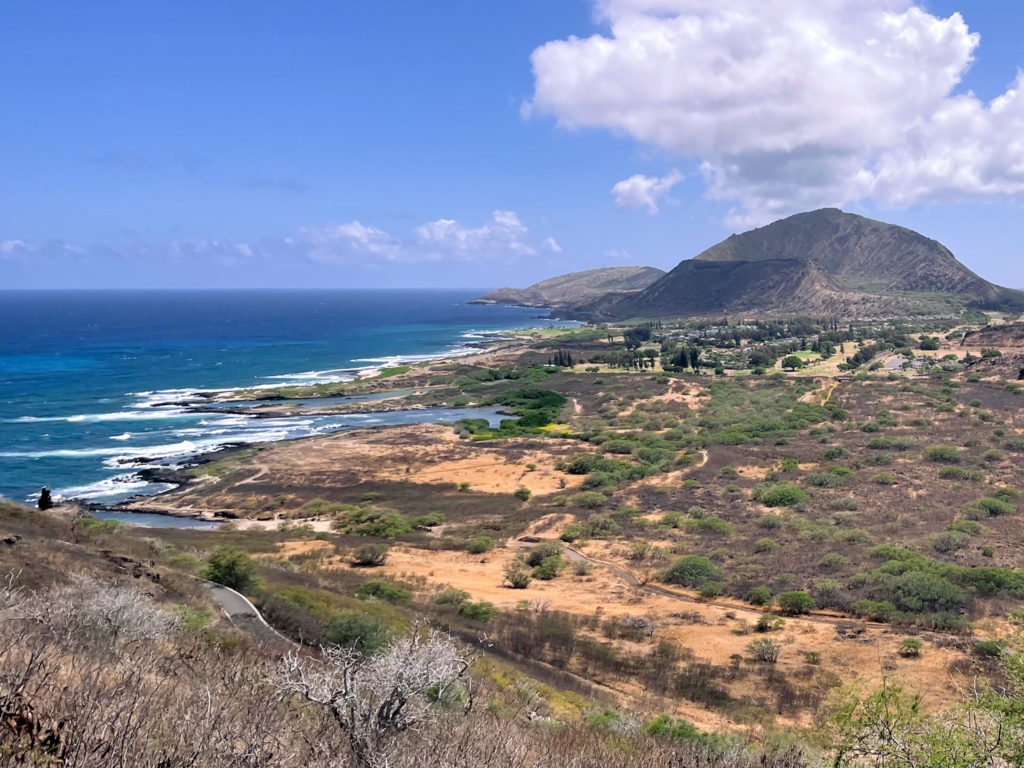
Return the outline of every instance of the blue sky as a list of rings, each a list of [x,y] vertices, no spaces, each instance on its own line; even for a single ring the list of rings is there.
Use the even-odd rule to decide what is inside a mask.
[[[908,0],[593,0],[272,2],[8,2],[0,3],[0,287],[489,287],[526,283],[566,271],[625,263],[670,268],[730,234],[800,210],[831,205],[912,227],[947,244],[968,267],[997,282],[1023,288],[1024,110],[1012,90],[1024,57],[1024,6],[1016,2],[911,4]]]

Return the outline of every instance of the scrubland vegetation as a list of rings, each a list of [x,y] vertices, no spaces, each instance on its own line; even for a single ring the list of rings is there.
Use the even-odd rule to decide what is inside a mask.
[[[796,320],[754,323],[648,324],[550,334],[486,364],[432,363],[395,371],[368,387],[403,389],[406,405],[441,401],[504,407],[507,419],[319,438],[230,454],[191,471],[205,480],[164,497],[166,504],[216,509],[241,520],[218,531],[136,530],[92,519],[3,507],[0,567],[17,575],[6,589],[0,653],[1,754],[27,765],[680,766],[1010,766],[1024,763],[1021,644],[1024,591],[1024,432],[1021,389],[957,352],[958,320],[868,324]],[[243,591],[288,643],[285,647],[224,620],[197,576]]]

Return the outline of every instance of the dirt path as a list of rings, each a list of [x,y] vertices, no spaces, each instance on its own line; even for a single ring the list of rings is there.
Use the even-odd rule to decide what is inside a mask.
[[[826,396],[820,405],[824,406],[827,405],[839,384],[839,380],[833,380],[831,384],[828,389]]]
[[[257,463],[255,466],[257,471],[251,476],[245,479],[238,481],[235,485],[245,485],[254,483],[270,471],[268,465],[261,463]]]

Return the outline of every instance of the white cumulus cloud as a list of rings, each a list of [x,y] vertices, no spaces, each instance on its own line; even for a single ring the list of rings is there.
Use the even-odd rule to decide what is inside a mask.
[[[528,236],[528,230],[514,211],[497,210],[492,213],[491,220],[476,228],[467,228],[450,219],[442,219],[419,226],[415,231],[418,241],[410,245],[410,252],[438,259],[463,260],[486,258],[503,258],[519,256],[531,256],[537,254],[537,247]]]
[[[955,199],[983,199],[1024,193],[1024,104],[1019,93],[1024,75],[1003,95],[988,103],[957,89],[980,41],[959,13],[942,19],[909,0],[628,0],[599,0],[594,9],[608,31],[588,37],[551,41],[532,52],[535,92],[523,114],[551,114],[564,128],[598,127],[698,162],[711,198],[738,202],[731,218],[738,223],[758,223],[800,209],[870,198],[892,206]],[[653,209],[644,196],[643,179],[617,184],[623,198]]]
[[[623,208],[646,208],[651,215],[658,213],[660,202],[669,200],[668,196],[674,186],[684,179],[684,175],[676,169],[663,177],[654,177],[638,174],[632,176],[615,184],[611,191],[617,206]]]
[[[318,227],[301,228],[295,238],[287,238],[283,241],[293,250],[315,261],[330,263],[350,263],[370,259],[386,261],[401,261],[402,250],[400,241],[381,229],[366,226],[357,221]]]

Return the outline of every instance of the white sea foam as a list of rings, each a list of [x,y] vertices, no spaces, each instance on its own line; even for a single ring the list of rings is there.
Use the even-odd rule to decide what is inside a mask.
[[[170,389],[128,393],[131,397],[137,398],[139,407],[159,409],[166,404],[177,404],[199,399],[201,393],[227,394],[234,391],[238,388],[214,389],[184,388],[186,389]]]
[[[89,449],[62,449],[49,451],[31,452],[6,452],[0,453],[0,457],[7,458],[27,458],[31,459],[54,458],[75,458],[95,456],[109,456],[118,454],[123,452],[123,448],[91,448]]]
[[[125,421],[169,420],[174,419],[189,418],[194,415],[183,409],[170,408],[168,409],[156,409],[148,411],[134,410],[92,414],[79,414],[68,416],[24,416],[5,421],[11,423],[58,422],[77,423],[97,423]]]
[[[351,380],[357,373],[357,369],[329,369],[327,370],[318,370],[281,374],[263,376],[264,379],[283,380],[299,383],[326,383]],[[271,385],[259,385],[253,388],[262,389],[281,386],[279,383]]]
[[[115,435],[110,437],[111,440],[123,441],[131,439],[132,435],[130,432],[126,432],[119,435]]]
[[[153,483],[140,479],[132,474],[109,477],[91,484],[57,490],[54,495],[55,500],[59,501],[70,498],[85,500],[142,493],[153,494],[172,489],[177,486],[165,483]]]

